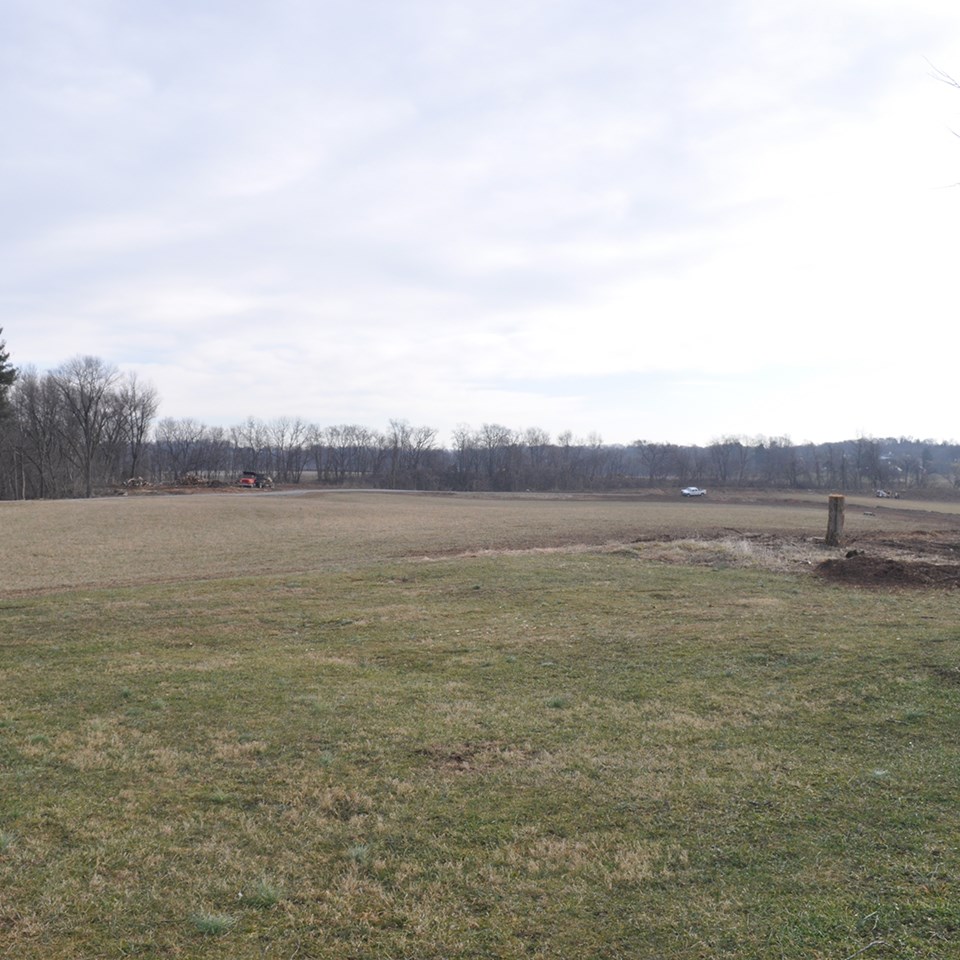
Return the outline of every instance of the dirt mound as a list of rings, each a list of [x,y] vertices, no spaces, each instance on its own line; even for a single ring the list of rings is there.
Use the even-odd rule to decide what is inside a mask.
[[[960,564],[938,564],[925,561],[905,560],[877,557],[862,553],[856,553],[843,558],[831,559],[821,562],[816,569],[817,574],[826,579],[855,586],[881,587],[932,587],[949,588],[960,587]]]

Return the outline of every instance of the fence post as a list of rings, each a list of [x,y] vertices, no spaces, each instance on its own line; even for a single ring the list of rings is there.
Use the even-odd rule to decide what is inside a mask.
[[[844,521],[844,507],[845,499],[843,495],[837,494],[830,494],[828,504],[828,525],[825,543],[829,546],[839,546],[843,531]]]

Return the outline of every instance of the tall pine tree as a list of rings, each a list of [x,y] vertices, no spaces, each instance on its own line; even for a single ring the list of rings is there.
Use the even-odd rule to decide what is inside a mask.
[[[9,390],[17,377],[17,371],[9,362],[9,353],[6,349],[5,341],[0,338],[0,417],[6,416],[9,404],[8,397]],[[0,327],[0,335],[4,329]]]

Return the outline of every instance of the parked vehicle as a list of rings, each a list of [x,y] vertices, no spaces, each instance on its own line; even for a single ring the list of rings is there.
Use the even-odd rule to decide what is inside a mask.
[[[681,489],[682,496],[687,497],[703,497],[707,495],[707,490],[694,486],[690,486]]]
[[[273,481],[271,477],[267,475],[253,471],[244,471],[238,482],[241,487],[248,488],[266,489],[273,487]]]

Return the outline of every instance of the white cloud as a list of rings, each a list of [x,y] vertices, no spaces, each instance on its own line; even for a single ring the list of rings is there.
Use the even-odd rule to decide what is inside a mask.
[[[711,434],[775,432],[818,438],[841,424],[878,433],[913,421],[913,432],[946,435],[953,429],[928,395],[950,363],[953,235],[960,192],[938,188],[960,180],[960,152],[948,128],[960,126],[960,93],[931,79],[927,61],[954,73],[960,15],[950,3],[750,2],[628,5],[611,2],[440,3],[318,5],[291,0],[193,5],[80,2],[8,6],[4,109],[17,136],[0,161],[0,194],[10,215],[0,250],[13,278],[0,295],[0,324],[18,362],[52,365],[76,353],[93,353],[155,379],[167,413],[226,423],[250,413],[381,424],[396,416],[449,428],[460,420],[600,431],[609,439],[703,439]],[[852,375],[882,402],[852,404],[846,386]]]

